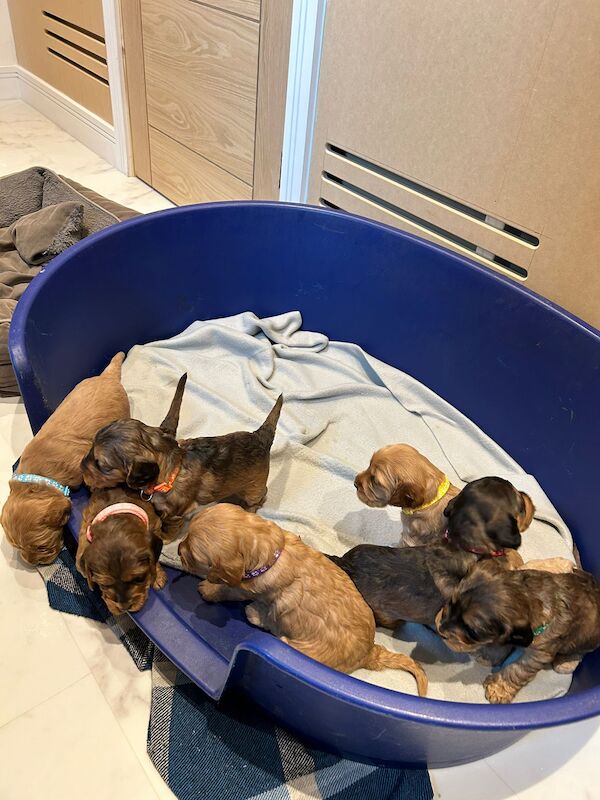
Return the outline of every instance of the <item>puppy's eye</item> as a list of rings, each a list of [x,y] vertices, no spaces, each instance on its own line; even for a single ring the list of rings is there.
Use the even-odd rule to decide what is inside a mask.
[[[104,474],[109,474],[112,470],[112,469],[110,465],[105,465],[98,462],[97,461],[97,466],[100,472]]]
[[[145,575],[140,575],[133,578],[132,577],[131,583],[137,584],[141,584],[145,581],[146,577]]]

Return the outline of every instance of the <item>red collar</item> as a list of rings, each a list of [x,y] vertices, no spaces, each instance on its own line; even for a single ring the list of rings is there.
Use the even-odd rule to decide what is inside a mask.
[[[502,557],[506,555],[505,549],[494,550],[490,551],[486,551],[480,548],[467,548],[463,547],[462,549],[467,552],[483,557],[489,557],[493,558],[498,557]],[[448,532],[447,528],[443,535],[444,542],[450,543]]]
[[[154,493],[168,493],[172,488],[181,468],[181,464],[179,464],[173,471],[167,480],[152,487],[147,487],[141,490],[140,493],[143,500],[151,500]]]

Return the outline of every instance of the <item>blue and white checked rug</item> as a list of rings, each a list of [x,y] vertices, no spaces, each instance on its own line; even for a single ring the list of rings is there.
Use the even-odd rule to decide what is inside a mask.
[[[57,610],[98,620],[108,624],[126,648],[139,670],[152,669],[152,694],[147,749],[154,766],[179,800],[431,800],[433,794],[427,770],[379,768],[343,759],[307,746],[273,722],[242,696],[230,693],[218,703],[211,701],[146,638],[126,614],[116,618],[111,616],[98,593],[92,592],[77,571],[71,554],[64,548],[56,562],[39,570],[46,583],[50,605]]]

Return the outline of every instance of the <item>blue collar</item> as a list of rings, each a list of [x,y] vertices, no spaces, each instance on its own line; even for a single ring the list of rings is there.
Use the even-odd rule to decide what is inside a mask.
[[[13,473],[12,480],[24,483],[40,483],[45,484],[60,491],[64,496],[69,497],[70,495],[70,489],[68,486],[64,485],[53,479],[38,475],[26,473]]]

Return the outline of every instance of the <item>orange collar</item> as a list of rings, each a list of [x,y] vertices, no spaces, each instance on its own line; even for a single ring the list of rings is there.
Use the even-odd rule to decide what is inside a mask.
[[[147,500],[151,500],[154,493],[168,493],[172,488],[181,468],[181,464],[179,464],[173,471],[167,480],[152,487],[147,487],[140,492],[142,499]]]

